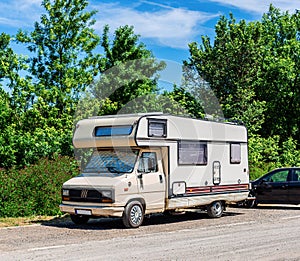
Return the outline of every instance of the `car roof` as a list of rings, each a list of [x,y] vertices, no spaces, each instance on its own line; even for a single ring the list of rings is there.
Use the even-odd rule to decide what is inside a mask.
[[[285,170],[290,169],[300,169],[300,167],[284,167],[280,168],[277,168],[270,171],[268,172],[271,172],[275,170],[283,170],[287,169]]]

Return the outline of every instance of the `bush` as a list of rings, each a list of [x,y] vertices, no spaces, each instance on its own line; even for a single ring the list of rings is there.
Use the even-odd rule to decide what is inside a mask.
[[[40,160],[35,164],[20,170],[16,169],[4,170],[0,170],[0,217],[14,217],[38,215],[56,215],[60,214],[59,205],[61,201],[61,187],[64,182],[74,176],[78,175],[79,169],[76,161],[72,158],[64,156],[65,157],[56,157],[53,161],[46,158]]]
[[[258,178],[275,168],[285,167],[300,166],[300,150],[297,149],[297,141],[289,137],[286,141],[281,141],[279,136],[275,136],[267,138],[263,138],[257,135],[249,138],[249,157],[250,175],[250,179],[253,180]]]

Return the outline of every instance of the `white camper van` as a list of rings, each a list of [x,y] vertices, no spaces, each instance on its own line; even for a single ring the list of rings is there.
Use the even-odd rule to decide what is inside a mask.
[[[242,201],[247,198],[249,189],[249,181],[247,141],[247,132],[245,127],[231,123],[222,123],[156,113],[150,114],[137,114],[94,117],[79,121],[74,132],[73,143],[75,148],[93,148],[93,154],[80,175],[63,183],[61,211],[70,214],[73,221],[78,224],[86,223],[90,217],[122,217],[124,225],[128,227],[139,227],[142,223],[145,215],[155,213],[172,212],[189,208],[198,208],[206,210],[210,217],[221,217],[227,203]]]

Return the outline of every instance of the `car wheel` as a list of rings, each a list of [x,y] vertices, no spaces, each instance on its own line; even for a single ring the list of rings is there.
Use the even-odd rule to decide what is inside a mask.
[[[245,203],[245,207],[249,208],[253,208],[257,206],[257,204],[258,204],[256,199],[252,199],[250,200],[246,200]]]
[[[71,214],[70,216],[72,221],[76,224],[78,225],[82,225],[87,223],[90,217],[86,215],[75,215]]]
[[[143,223],[144,217],[144,212],[142,204],[138,201],[132,201],[127,204],[123,213],[123,218],[122,218],[124,226],[128,228],[137,228]]]
[[[207,207],[207,213],[209,216],[210,217],[214,218],[218,218],[222,216],[224,210],[224,206],[222,202],[220,201],[216,201],[212,203]]]
[[[250,199],[245,200],[245,204],[244,202],[245,207],[249,208],[253,208],[257,206],[258,204],[256,197],[256,195],[254,191],[251,191],[249,194],[249,198],[252,198]]]

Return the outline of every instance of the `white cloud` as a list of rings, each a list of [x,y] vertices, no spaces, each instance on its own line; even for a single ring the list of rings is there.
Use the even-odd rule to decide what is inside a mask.
[[[0,25],[3,25],[11,27],[19,27],[24,23],[21,21],[16,19],[12,19],[1,17],[0,18]]]
[[[15,28],[26,27],[32,27],[34,22],[38,20],[40,16],[42,10],[41,5],[42,0],[24,0],[22,1],[16,0],[6,1],[0,1],[0,25],[10,26]]]
[[[118,27],[124,25],[133,25],[136,33],[141,35],[144,38],[149,38],[156,41],[162,45],[178,48],[187,48],[187,43],[191,42],[200,33],[205,33],[200,31],[202,25],[209,20],[219,16],[219,14],[210,14],[197,11],[193,11],[181,8],[169,8],[160,5],[161,9],[157,11],[150,12],[146,11],[140,11],[132,8],[121,6],[116,3],[114,4],[101,4],[93,7],[100,11],[99,12],[96,17],[97,21],[95,28],[98,32],[102,31],[104,24],[109,24],[112,32]],[[151,4],[151,1],[146,3]]]
[[[120,2],[107,4],[101,3],[95,0],[90,0],[89,10],[95,9],[99,11],[94,18],[98,21],[95,26],[97,33],[102,34],[104,25],[109,24],[112,33],[117,28],[124,25],[133,25],[136,34],[140,34],[143,39],[149,40],[156,44],[163,46],[187,49],[187,44],[195,39],[201,34],[206,34],[209,29],[204,27],[204,23],[219,16],[219,14],[213,14],[190,10],[182,8],[176,8],[147,0],[143,0],[136,2],[130,4],[130,7],[126,6]],[[34,22],[40,20],[40,16],[44,11],[41,6],[42,0],[5,0],[0,2],[0,26],[4,27],[29,29],[33,27]],[[149,7],[149,10],[142,9],[138,9],[141,4]],[[155,11],[151,10],[153,6]]]
[[[298,0],[249,0],[245,1],[239,0],[210,0],[210,2],[215,2],[220,4],[224,6],[232,6],[245,11],[252,12],[259,14],[262,14],[268,11],[270,4],[272,4],[277,8],[278,8],[282,11],[286,11],[295,12],[295,9],[299,9],[300,7],[300,1]]]

